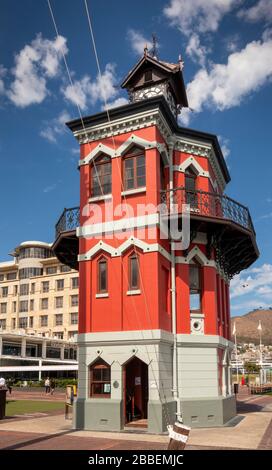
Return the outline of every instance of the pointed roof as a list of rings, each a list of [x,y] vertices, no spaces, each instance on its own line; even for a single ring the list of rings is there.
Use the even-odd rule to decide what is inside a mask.
[[[139,73],[141,69],[145,69],[150,66],[158,68],[164,72],[167,75],[172,78],[173,82],[173,86],[176,96],[178,103],[182,104],[183,107],[188,107],[188,102],[182,73],[183,65],[182,60],[177,63],[171,63],[164,61],[158,59],[149,55],[146,49],[142,57],[130,71],[123,81],[121,85],[122,88],[129,88],[134,81],[135,77]]]

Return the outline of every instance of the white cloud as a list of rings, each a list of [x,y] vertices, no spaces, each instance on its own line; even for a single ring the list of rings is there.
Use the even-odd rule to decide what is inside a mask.
[[[272,264],[264,264],[259,268],[253,268],[242,273],[234,277],[231,283],[231,298],[239,297],[247,295],[253,293],[256,297],[260,295],[269,294],[272,292]],[[260,303],[263,299],[256,299],[256,303]],[[271,304],[272,302],[272,294],[271,296]]]
[[[57,184],[53,184],[53,185],[48,186],[43,189],[44,194],[45,193],[48,193],[54,190],[55,188],[56,190]]]
[[[0,95],[3,94],[4,94],[5,90],[4,80],[3,79],[6,73],[6,69],[0,64]]]
[[[226,160],[230,153],[229,142],[229,140],[224,137],[220,135],[218,137],[223,155],[225,159]]]
[[[260,219],[268,219],[272,218],[272,212],[270,212],[268,213],[263,215],[258,218]]]
[[[56,76],[59,74],[62,55],[62,51],[66,55],[68,51],[66,44],[66,38],[60,36],[54,40],[43,39],[40,33],[30,45],[26,45],[15,57],[15,66],[13,70],[13,74],[15,78],[7,92],[9,98],[17,107],[25,107],[37,103],[41,103],[49,93],[47,89],[47,80]]]
[[[210,50],[206,47],[202,45],[201,46],[199,35],[198,35],[194,33],[190,37],[189,41],[186,48],[186,54],[191,57],[191,58],[194,62],[199,63],[203,68],[204,66],[206,61],[206,57],[208,53]]]
[[[105,68],[105,70],[99,77],[99,74],[93,82],[90,76],[85,76],[80,80],[74,81],[73,85],[69,85],[61,89],[66,99],[74,104],[79,106],[82,110],[86,110],[89,104],[93,105],[97,103],[97,101],[106,102],[110,99],[115,98],[119,91],[117,87],[117,79],[115,73],[115,64],[108,63]]]
[[[118,98],[117,98],[113,101],[107,104],[107,108],[104,104],[103,106],[103,109],[110,109],[127,104],[128,103],[128,99],[124,97],[120,97]]]
[[[235,6],[241,2],[238,0],[171,0],[169,5],[164,8],[164,14],[170,21],[173,26],[177,26],[183,34],[189,35],[192,31],[203,33],[216,31],[223,16],[229,12]]]
[[[144,37],[142,33],[133,29],[129,29],[128,32],[128,38],[131,44],[132,49],[136,54],[143,55],[146,45],[149,50],[153,49],[152,48],[152,41]]]
[[[226,64],[210,64],[210,70],[203,68],[198,71],[194,78],[187,86],[187,91],[189,106],[196,112],[201,112],[205,106],[209,106],[216,110],[224,110],[239,105],[246,96],[257,90],[269,80],[272,76],[272,63],[271,59],[272,51],[272,40],[266,41],[254,41],[250,43],[242,50],[229,55],[228,60]],[[188,113],[184,115],[183,122],[188,122]]]
[[[260,0],[254,5],[248,9],[241,9],[238,13],[239,17],[251,22],[264,21],[267,23],[271,21],[272,21],[272,4],[271,0]]]
[[[89,89],[91,81],[89,76],[84,76],[81,80],[77,80],[73,82],[73,85],[69,85],[65,87],[62,88],[62,91],[66,99],[83,110],[87,109],[87,103],[89,91]]]
[[[49,142],[56,143],[57,141],[58,136],[65,132],[65,123],[70,120],[71,120],[71,116],[69,114],[66,110],[63,110],[59,115],[58,117],[53,119],[49,125],[48,121],[43,129],[41,130],[40,135],[42,137],[49,141]]]
[[[235,311],[236,310],[240,310],[238,311],[244,310],[245,314],[246,313],[255,309],[269,309],[272,305],[272,301],[271,303],[256,299],[250,299],[248,300],[247,300],[231,306],[231,310]]]

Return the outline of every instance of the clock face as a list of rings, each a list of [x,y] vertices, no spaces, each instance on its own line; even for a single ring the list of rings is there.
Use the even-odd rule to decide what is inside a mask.
[[[153,88],[148,88],[137,93],[137,97],[138,99],[142,99],[151,98],[156,96],[160,94],[161,94],[161,89],[158,87],[151,87]]]

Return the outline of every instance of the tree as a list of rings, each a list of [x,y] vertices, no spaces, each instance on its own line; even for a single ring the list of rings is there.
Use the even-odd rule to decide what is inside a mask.
[[[258,373],[260,370],[260,366],[255,363],[251,362],[246,362],[244,365],[244,367],[246,371],[248,374],[253,373]]]

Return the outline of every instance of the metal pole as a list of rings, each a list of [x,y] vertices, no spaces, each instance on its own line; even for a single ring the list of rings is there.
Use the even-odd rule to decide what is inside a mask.
[[[173,395],[175,400],[177,404],[177,420],[182,422],[182,417],[181,408],[178,389],[178,378],[177,355],[177,337],[176,322],[177,324],[176,315],[176,277],[175,256],[174,243],[175,242],[171,241],[171,294],[172,328],[172,332],[174,337],[173,352]],[[171,142],[169,144],[169,179],[170,213],[170,218],[174,213],[174,201],[173,186],[174,182],[173,173],[173,156],[174,142],[171,138]]]
[[[235,334],[235,342],[236,358],[236,372],[237,380],[237,384],[239,384],[239,377],[238,362],[238,355],[237,344],[237,340],[236,331]]]

